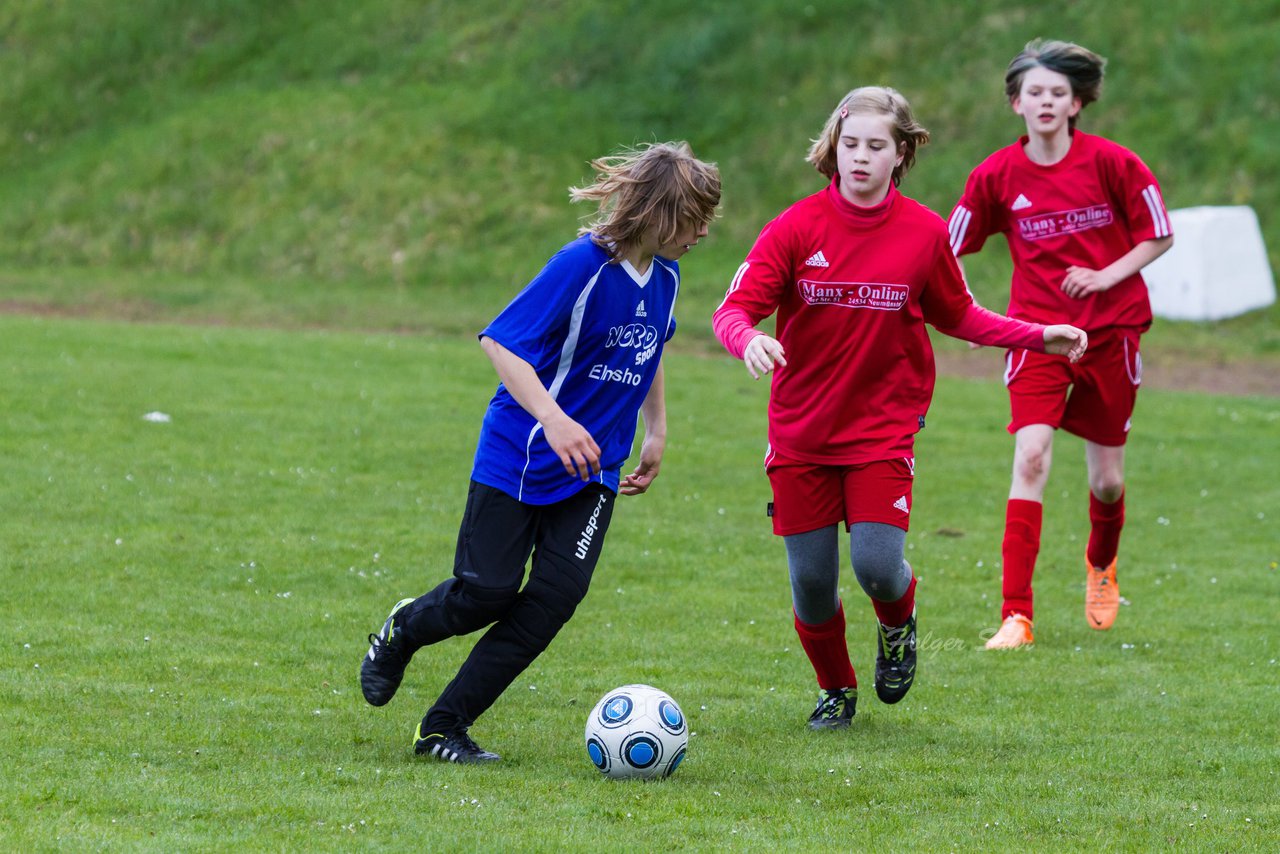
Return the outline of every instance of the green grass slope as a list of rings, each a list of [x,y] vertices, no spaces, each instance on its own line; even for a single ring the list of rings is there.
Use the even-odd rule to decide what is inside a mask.
[[[779,209],[821,183],[802,155],[834,102],[853,85],[890,84],[906,93],[934,137],[904,188],[946,215],[974,163],[1021,132],[1002,99],[1002,69],[1027,39],[1042,35],[1078,40],[1110,58],[1106,93],[1081,124],[1138,150],[1161,178],[1169,205],[1250,204],[1259,211],[1275,267],[1280,265],[1280,184],[1263,179],[1280,159],[1280,83],[1271,42],[1280,22],[1276,0],[1031,4],[1003,2],[748,2],[733,4],[558,2],[418,2],[391,0],[286,2],[143,0],[126,4],[13,0],[0,8],[0,297],[6,304],[104,307],[117,314],[211,317],[235,321],[474,329],[571,234],[586,210],[569,205],[564,188],[588,178],[587,160],[625,143],[684,137],[725,173],[723,218],[688,264],[685,312],[708,313],[761,225]],[[1008,263],[996,245],[969,264],[979,298],[1000,307]],[[1274,352],[1276,311],[1228,328]]]

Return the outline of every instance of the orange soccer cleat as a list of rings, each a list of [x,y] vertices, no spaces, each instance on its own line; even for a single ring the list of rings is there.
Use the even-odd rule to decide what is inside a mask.
[[[1117,560],[1113,559],[1105,569],[1094,568],[1086,558],[1087,573],[1085,611],[1087,622],[1090,628],[1101,630],[1109,629],[1115,621],[1118,611],[1120,599],[1116,576]]]
[[[985,644],[985,649],[1012,649],[1033,644],[1034,640],[1032,621],[1023,615],[1014,613],[1005,618],[1000,628]]]

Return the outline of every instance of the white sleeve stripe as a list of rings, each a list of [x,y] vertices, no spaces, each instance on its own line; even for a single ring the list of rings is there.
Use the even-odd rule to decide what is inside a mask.
[[[1149,185],[1141,192],[1148,207],[1153,222],[1156,238],[1162,238],[1171,235],[1172,231],[1164,204],[1158,188],[1154,185]]]
[[[740,287],[741,281],[749,267],[749,262],[744,261],[737,270],[726,292],[725,297],[717,308],[717,312],[724,305],[730,295]]]
[[[575,357],[587,301],[598,280],[600,273],[604,268],[603,264],[588,281],[576,299],[571,313],[570,326],[563,345],[555,376],[548,390],[551,397],[556,400]]]
[[[949,224],[950,238],[950,243],[953,253],[957,254],[964,241],[973,213],[966,208],[957,206],[951,217]]]

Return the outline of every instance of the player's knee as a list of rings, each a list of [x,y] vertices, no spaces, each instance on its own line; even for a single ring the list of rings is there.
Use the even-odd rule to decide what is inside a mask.
[[[526,648],[539,653],[546,648],[572,616],[583,597],[565,589],[532,580],[521,593],[519,606],[512,610],[506,621],[508,627]]]
[[[856,578],[864,591],[870,597],[879,601],[895,601],[901,597],[910,581],[910,571],[906,566],[900,555],[871,553],[854,556],[853,566]]]
[[[485,588],[467,584],[457,595],[447,613],[451,627],[456,635],[462,635],[475,631],[500,619],[512,608],[519,594],[519,587],[501,588]]]
[[[558,626],[562,625],[570,619],[588,591],[589,580],[565,572],[552,579],[535,577],[530,579],[523,592],[524,597],[538,605],[548,621]]]
[[[909,583],[911,575],[910,570],[903,557],[905,531],[895,526],[878,523],[856,523],[851,530],[850,545],[850,556],[855,576],[863,590],[872,598],[879,601],[894,601],[900,598]]]
[[[1123,494],[1124,490],[1123,478],[1117,474],[1111,473],[1104,475],[1097,475],[1090,478],[1090,491],[1103,503],[1110,504],[1119,500]]]
[[[519,604],[506,618],[505,624],[527,650],[538,654],[547,647],[573,615],[582,597],[570,595],[547,586],[531,583],[522,591]]]
[[[1047,479],[1051,463],[1051,449],[1045,446],[1035,444],[1027,446],[1019,446],[1015,455],[1014,472],[1016,478],[1026,483],[1039,483]]]
[[[809,604],[818,603],[824,605],[835,599],[830,585],[823,583],[792,583],[792,589],[793,599]],[[821,610],[810,607],[808,610]]]

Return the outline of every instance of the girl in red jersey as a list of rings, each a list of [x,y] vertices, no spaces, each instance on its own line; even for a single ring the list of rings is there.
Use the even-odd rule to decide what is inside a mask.
[[[1064,41],[1029,42],[1008,66],[1004,82],[1013,111],[1024,119],[1028,134],[984,160],[972,173],[950,219],[951,245],[957,256],[978,251],[991,233],[1004,232],[1014,264],[1008,315],[1038,323],[1068,322],[1087,330],[1091,341],[1087,357],[1076,363],[1016,347],[1008,351],[1005,378],[1013,410],[1009,431],[1015,435],[1014,463],[1003,544],[1003,623],[985,645],[990,649],[1013,648],[1033,643],[1032,577],[1040,543],[1043,495],[1049,474],[1054,431],[1059,427],[1085,439],[1091,530],[1086,549],[1086,620],[1092,629],[1109,629],[1117,614],[1116,556],[1124,517],[1124,450],[1141,374],[1139,338],[1152,321],[1147,289],[1139,271],[1173,245],[1172,231],[1156,179],[1136,154],[1106,139],[1075,130],[1078,113],[1100,95],[1105,59],[1082,47]]]
[[[892,88],[866,87],[847,93],[832,113],[806,159],[831,181],[826,188],[793,204],[763,228],[712,320],[718,338],[755,379],[774,370],[769,412],[769,445],[765,462],[773,493],[773,530],[785,539],[796,630],[816,673],[820,699],[808,722],[815,729],[847,726],[856,711],[857,681],[845,641],[845,615],[839,593],[838,524],[849,531],[851,567],[875,609],[879,630],[874,687],[883,703],[897,703],[912,686],[916,662],[915,578],[903,557],[914,471],[913,437],[922,428],[934,387],[934,364],[925,322],[964,340],[1060,353],[1073,360],[1083,354],[1088,339],[1078,328],[1014,321],[976,306],[966,288],[941,218],[896,189],[929,133],[917,123],[906,100]],[[755,325],[776,311],[776,338],[755,329]]]

